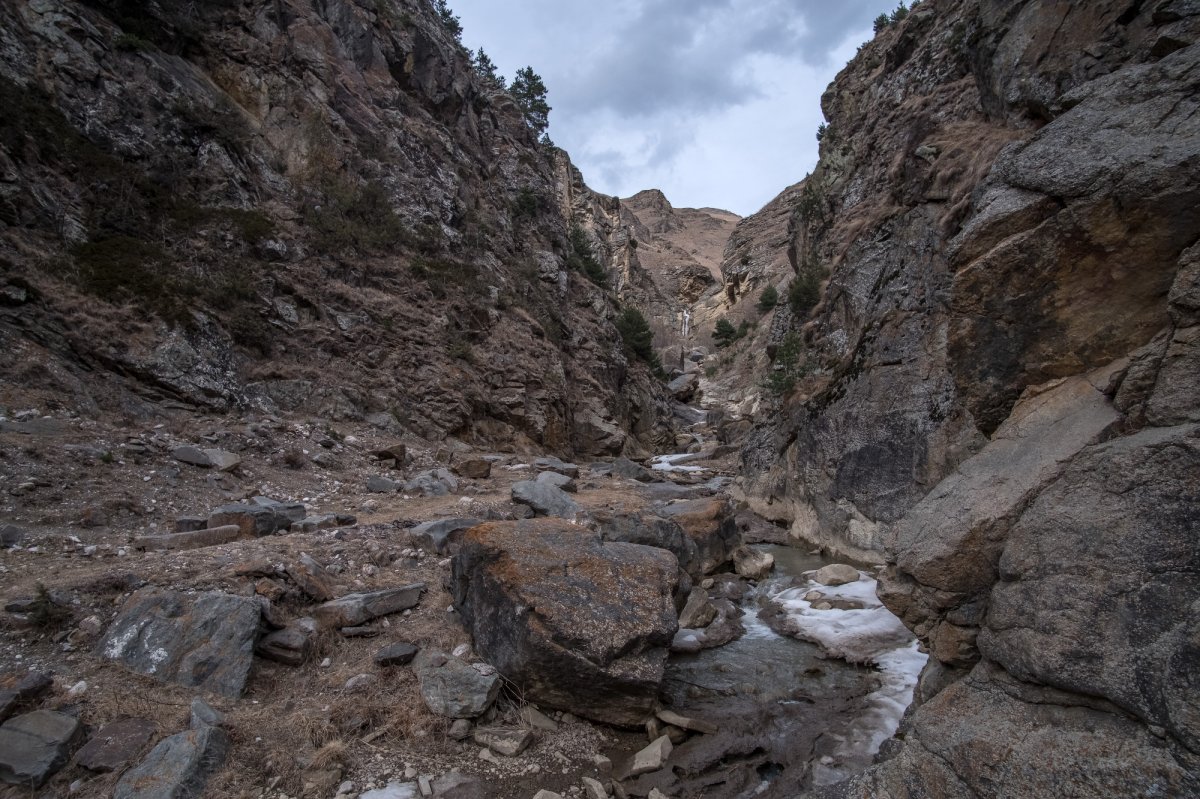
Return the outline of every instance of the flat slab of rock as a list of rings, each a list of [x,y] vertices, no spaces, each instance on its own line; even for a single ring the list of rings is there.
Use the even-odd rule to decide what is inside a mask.
[[[460,461],[452,465],[452,469],[458,476],[470,479],[486,479],[490,477],[491,473],[492,465],[490,461],[480,458],[473,458]]]
[[[539,473],[535,479],[535,482],[550,484],[559,489],[569,493],[573,493],[577,492],[577,485],[574,479],[557,472],[547,471]]]
[[[495,753],[509,757],[514,757],[524,751],[536,738],[535,733],[530,729],[515,727],[476,727],[472,734],[475,742],[490,749]]]
[[[819,584],[829,586],[838,586],[856,582],[860,579],[860,573],[855,567],[845,564],[829,564],[816,571],[811,577],[813,581]]]
[[[475,518],[453,518],[428,521],[409,529],[409,534],[414,545],[426,551],[444,555],[456,552],[464,532],[483,521]]]
[[[297,561],[287,567],[287,575],[305,595],[314,600],[324,602],[332,600],[335,595],[333,578],[322,565],[306,553],[302,553]]]
[[[367,482],[367,491],[371,493],[396,493],[403,484],[382,476],[371,476]]]
[[[171,453],[173,458],[181,462],[205,468],[214,468],[220,471],[232,471],[240,465],[241,461],[239,456],[221,449],[209,448],[202,449],[191,445],[176,447]]]
[[[109,772],[119,770],[138,757],[156,732],[158,726],[150,720],[137,718],[125,718],[104,725],[76,754],[75,763],[83,768],[98,772]]]
[[[418,648],[411,643],[400,642],[383,648],[374,655],[374,661],[377,665],[382,667],[400,665],[406,665],[412,661],[418,652]]]
[[[642,466],[626,458],[618,457],[611,463],[611,474],[644,483],[651,483],[663,481],[663,477]]]
[[[203,795],[203,788],[209,777],[220,768],[230,748],[230,738],[220,727],[201,725],[195,728],[165,738],[154,747],[144,761],[124,774],[112,794],[113,799],[171,799]]]
[[[659,770],[665,765],[673,750],[673,746],[669,738],[663,735],[635,754],[632,762],[629,767],[628,776],[632,777]]]
[[[283,629],[274,631],[264,636],[257,645],[255,650],[258,655],[272,661],[292,666],[302,666],[312,653],[318,625],[313,618],[304,617],[291,622]]]
[[[14,714],[21,703],[38,698],[53,686],[53,679],[51,675],[43,672],[32,671],[24,674],[7,674],[0,678],[0,722],[4,721]]]
[[[81,733],[79,721],[72,716],[48,710],[39,710],[12,718],[0,726],[0,782],[38,788],[67,762],[71,748]]]
[[[566,463],[559,459],[554,457],[543,457],[534,460],[532,465],[536,469],[543,471],[551,471],[559,473],[572,478],[578,478],[580,473],[579,465],[571,463]]]
[[[512,500],[517,503],[527,505],[539,516],[551,516],[573,520],[581,513],[582,508],[562,490],[546,482],[530,481],[521,481],[513,485],[511,491]]]
[[[418,679],[420,693],[430,710],[438,715],[457,719],[474,718],[482,715],[495,700],[501,687],[500,676],[492,669],[478,669],[453,656],[433,650],[424,650],[413,660],[413,669]]]
[[[243,537],[243,528],[237,525],[227,525],[217,527],[160,535],[136,536],[133,543],[135,548],[148,551],[187,550],[229,543]]]
[[[598,534],[560,519],[537,519],[512,522],[488,522],[469,531],[451,568],[454,603],[472,634],[477,652],[523,690],[526,699],[613,725],[636,726],[653,712],[669,646],[678,623],[672,597],[680,574],[675,556],[665,550],[633,544],[602,541]]]
[[[687,730],[708,734],[714,734],[718,732],[718,726],[702,720],[686,717],[669,710],[661,710],[656,713],[657,718],[667,724]]]
[[[368,593],[350,594],[323,604],[315,609],[314,614],[319,623],[326,628],[339,628],[360,626],[376,618],[412,608],[418,604],[422,593],[425,589],[424,583],[416,583],[405,586]]]
[[[385,787],[364,792],[359,795],[359,799],[420,799],[421,795],[418,783],[414,782],[389,782]]]
[[[230,697],[239,697],[244,689],[259,632],[261,606],[257,600],[218,592],[191,595],[152,587],[139,590],[129,598],[97,648],[97,654],[120,662],[133,671]]]

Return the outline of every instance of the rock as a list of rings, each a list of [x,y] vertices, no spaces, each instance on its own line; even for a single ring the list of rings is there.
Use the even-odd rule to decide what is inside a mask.
[[[214,468],[220,471],[226,472],[235,470],[241,463],[241,458],[232,453],[218,449],[202,449],[189,445],[175,448],[171,454],[173,458],[182,462],[204,468]]]
[[[717,725],[702,720],[686,717],[669,710],[661,710],[656,713],[657,718],[665,723],[685,730],[689,730],[706,734],[716,734],[719,730]]]
[[[562,795],[558,793],[544,789],[542,789],[535,794],[533,799],[563,799]]]
[[[669,797],[660,790],[656,788],[652,788],[647,796],[647,799],[669,799]]]
[[[601,775],[607,778],[611,775],[613,766],[611,759],[604,755],[598,753],[592,756],[592,762],[594,766]]]
[[[417,654],[418,648],[410,643],[400,642],[383,648],[374,654],[374,661],[378,666],[383,667],[409,664]]]
[[[679,617],[679,627],[684,628],[702,628],[707,626],[717,617],[717,610],[710,600],[707,591],[701,588],[694,588],[689,595],[686,603]]]
[[[373,451],[372,456],[379,460],[393,460],[398,468],[403,467],[407,460],[407,449],[405,445],[401,443],[396,443]]]
[[[420,795],[418,783],[413,782],[389,782],[385,787],[364,792],[360,794],[359,799],[419,799]]]
[[[542,457],[534,460],[531,466],[540,471],[553,471],[574,479],[578,478],[580,473],[579,467],[575,464],[571,463],[566,463],[555,457]]]
[[[436,554],[452,554],[457,551],[459,542],[466,531],[482,521],[474,518],[454,518],[452,519],[442,519],[425,522],[410,529],[409,535],[414,545]]]
[[[581,778],[584,785],[584,792],[586,799],[608,799],[608,791],[601,782],[586,776]]]
[[[861,573],[854,567],[846,564],[829,564],[816,571],[811,577],[813,581],[819,584],[829,586],[838,586],[858,581]]]
[[[524,692],[525,699],[611,724],[634,726],[652,712],[677,619],[672,597],[678,577],[676,558],[664,550],[632,544],[602,541],[597,533],[558,519],[537,519],[513,522],[488,522],[470,530],[452,564],[451,582],[455,606],[472,634],[476,650]]]
[[[297,561],[286,568],[288,576],[306,596],[314,600],[322,602],[326,602],[333,599],[335,595],[332,577],[321,564],[306,553],[301,553]]]
[[[444,496],[457,493],[459,489],[459,484],[457,479],[448,469],[441,468],[419,473],[404,484],[405,493],[416,494],[423,496]]]
[[[237,525],[226,525],[193,531],[159,535],[140,536],[134,537],[133,546],[137,549],[147,551],[185,550],[200,548],[228,543],[244,537],[242,528]]]
[[[207,518],[203,517],[189,516],[183,516],[176,519],[174,525],[174,532],[181,533],[193,532],[205,529],[207,526]]]
[[[667,390],[677,401],[685,403],[691,401],[696,392],[699,382],[699,375],[693,371],[679,376],[666,385]]]
[[[671,503],[661,507],[659,513],[665,518],[678,524],[696,547],[698,563],[694,568],[688,568],[689,574],[705,575],[712,572],[730,560],[732,552],[739,545],[740,537],[732,510],[726,500],[718,498],[704,498]]]
[[[352,677],[347,680],[343,687],[343,691],[347,693],[363,693],[369,690],[378,684],[379,680],[375,675],[363,673]]]
[[[27,535],[26,531],[20,528],[10,524],[0,525],[0,547],[7,548],[12,548],[21,544],[25,539]]]
[[[518,717],[522,723],[534,729],[549,732],[554,732],[558,730],[559,724],[544,714],[533,705],[527,704],[518,709]]]
[[[684,531],[682,527],[673,521],[652,515],[632,514],[612,514],[597,512],[594,516],[604,541],[616,541],[655,547],[667,550],[676,556],[681,568],[694,579],[700,576],[702,565],[695,542]]]
[[[241,696],[251,664],[261,616],[260,606],[256,600],[217,592],[192,595],[151,587],[138,590],[129,598],[97,648],[97,654],[120,662],[133,671],[230,697]]]
[[[343,637],[350,638],[369,638],[378,636],[381,632],[380,628],[370,625],[363,626],[343,627],[339,631]]]
[[[214,727],[222,727],[226,725],[226,720],[223,714],[212,707],[200,697],[195,697],[192,701],[190,707],[190,725],[192,729],[199,729],[207,726]]]
[[[774,557],[768,553],[748,547],[743,546],[736,549],[732,554],[736,571],[738,575],[750,580],[761,580],[767,578],[774,566]]]
[[[470,721],[466,719],[457,719],[453,721],[447,734],[451,740],[460,741],[464,740],[469,737],[471,733],[472,725]]]
[[[485,789],[486,785],[476,777],[455,771],[451,771],[435,779],[432,784],[434,795],[440,799],[489,799],[490,795]]]
[[[312,654],[316,638],[317,624],[315,620],[306,617],[292,621],[283,629],[269,633],[261,639],[256,648],[256,654],[269,660],[293,666],[303,665]]]
[[[371,476],[368,480],[366,488],[369,493],[382,493],[384,494],[395,493],[401,488],[402,484],[398,482],[382,476]]]
[[[523,481],[513,484],[511,491],[512,501],[531,507],[538,516],[552,516],[573,520],[582,512],[582,508],[577,504],[563,491],[548,483],[532,481]]]
[[[47,673],[35,671],[31,671],[22,675],[18,674],[8,674],[0,679],[0,723],[14,714],[21,704],[40,698],[53,687],[53,677]]]
[[[243,536],[249,538],[271,535],[280,530],[286,530],[293,521],[281,508],[251,503],[234,503],[217,508],[208,517],[208,528],[214,528],[232,525],[240,527]]]
[[[71,748],[83,730],[76,718],[65,714],[47,710],[40,710],[10,718],[0,728],[0,782],[38,788],[67,762]]]
[[[455,657],[433,650],[422,650],[413,661],[413,668],[418,680],[420,693],[429,709],[437,715],[458,719],[475,718],[483,714],[491,705],[498,695],[501,686],[500,677],[496,673],[484,674]]]
[[[458,476],[470,479],[488,479],[491,474],[492,465],[490,461],[479,458],[473,458],[460,461],[452,465],[452,469]]]
[[[539,473],[535,479],[535,482],[549,484],[565,492],[572,493],[577,493],[577,485],[574,479],[557,472],[548,471]]]
[[[416,607],[426,586],[422,583],[415,583],[406,586],[367,593],[350,594],[318,606],[314,611],[314,615],[321,625],[327,628],[355,627],[379,617]]]
[[[656,474],[643,466],[623,457],[619,457],[614,459],[611,465],[611,473],[617,476],[645,483],[659,482],[663,479],[661,475]]]
[[[75,763],[83,768],[98,772],[110,772],[119,770],[138,757],[157,731],[157,725],[152,721],[136,718],[125,718],[103,725],[99,730],[75,756]]]
[[[338,516],[334,514],[324,514],[320,515],[307,516],[299,521],[293,522],[291,528],[291,532],[309,533],[324,530],[334,529],[341,526]]]
[[[633,760],[628,769],[628,776],[632,777],[659,770],[665,765],[673,749],[672,743],[666,735],[660,737],[635,754]]]
[[[476,727],[473,732],[473,740],[477,743],[488,748],[495,753],[509,757],[514,757],[526,749],[536,739],[533,730],[522,728],[496,727]]]

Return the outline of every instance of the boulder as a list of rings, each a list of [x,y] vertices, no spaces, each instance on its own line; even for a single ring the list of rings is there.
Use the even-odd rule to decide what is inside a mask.
[[[20,528],[10,524],[6,524],[0,527],[0,547],[7,548],[12,548],[18,546],[23,542],[27,535],[26,531]]]
[[[661,482],[664,478],[643,466],[623,457],[618,457],[611,463],[611,474],[644,483]]]
[[[312,654],[317,631],[317,623],[313,618],[304,617],[290,622],[285,628],[268,633],[259,642],[255,651],[261,657],[290,666],[299,666],[304,664]]]
[[[230,697],[240,697],[248,675],[259,630],[261,612],[258,600],[216,592],[191,595],[148,586],[130,596],[97,649],[98,655],[118,661],[133,671]]]
[[[536,469],[542,471],[553,471],[574,479],[579,477],[580,471],[578,465],[571,463],[566,463],[555,457],[542,457],[534,460],[532,465]]]
[[[490,461],[479,458],[473,458],[460,461],[452,465],[452,469],[458,476],[469,479],[486,479],[490,477],[491,473],[492,465]]]
[[[403,487],[406,493],[424,496],[444,496],[458,492],[459,486],[457,477],[446,468],[421,472],[405,483]]]
[[[665,518],[678,524],[695,545],[699,563],[693,568],[689,568],[689,574],[708,574],[729,561],[732,553],[740,543],[740,537],[732,510],[726,500],[714,497],[688,500],[666,504],[658,512]]]
[[[243,537],[243,528],[235,524],[183,532],[159,535],[136,536],[132,544],[136,549],[148,551],[187,550],[229,543]]]
[[[211,448],[203,449],[188,445],[175,448],[171,453],[173,458],[182,462],[204,468],[215,468],[220,471],[231,471],[237,468],[241,462],[240,457],[224,450]]]
[[[326,602],[334,598],[334,591],[333,578],[322,565],[306,553],[301,553],[297,561],[287,567],[287,575],[305,595],[314,600],[322,602]]]
[[[356,627],[379,617],[403,611],[416,606],[425,587],[424,583],[416,583],[405,586],[368,593],[350,594],[323,604],[315,609],[314,614],[319,623],[326,628]]]
[[[384,787],[366,791],[360,794],[358,799],[420,799],[421,795],[418,783],[414,782],[401,782],[391,781]]]
[[[398,492],[402,484],[388,478],[376,475],[369,478],[367,482],[367,491],[371,493],[381,493],[385,494]]]
[[[630,514],[611,514],[600,512],[595,516],[602,538],[607,541],[617,541],[666,549],[675,555],[681,568],[694,579],[701,576],[701,565],[696,544],[675,521],[652,515]]]
[[[693,397],[699,384],[699,375],[693,371],[679,376],[666,385],[667,390],[677,401],[686,403],[690,401]]]
[[[407,665],[412,661],[418,652],[418,648],[412,644],[404,642],[400,642],[385,647],[374,654],[374,661],[378,666],[383,667],[398,665]]]
[[[459,542],[466,530],[480,523],[481,519],[469,518],[454,518],[452,519],[441,519],[424,522],[410,529],[409,535],[414,545],[428,552],[445,555],[457,552]]]
[[[401,467],[406,463],[407,457],[407,446],[399,442],[391,445],[377,449],[372,452],[372,456],[378,460],[393,460],[397,467]]]
[[[37,699],[50,690],[53,685],[53,677],[48,673],[33,671],[23,674],[8,674],[0,678],[0,723],[15,713],[21,703]]]
[[[628,776],[632,777],[659,770],[665,765],[673,750],[673,746],[669,738],[663,735],[635,754],[633,759],[628,769]]]
[[[602,782],[586,776],[581,778],[584,785],[584,791],[585,799],[608,799],[608,792]]]
[[[812,574],[811,579],[818,584],[829,586],[838,586],[858,581],[861,573],[854,567],[846,564],[830,564],[823,567]]]
[[[532,729],[517,727],[476,727],[473,733],[473,739],[477,743],[488,748],[495,753],[509,757],[514,757],[524,751],[535,739],[535,734]]]
[[[40,710],[10,718],[0,728],[0,781],[37,789],[67,762],[71,748],[83,731],[78,720],[72,716],[48,710]]]
[[[744,546],[736,548],[732,554],[736,573],[749,580],[761,580],[767,578],[774,566],[774,558],[771,554],[749,547]]]
[[[454,604],[472,633],[476,650],[522,690],[528,700],[614,725],[635,726],[653,711],[677,617],[672,598],[678,578],[678,563],[672,554],[661,549],[620,542],[604,542],[598,534],[557,518],[485,523],[469,531],[451,567]]]
[[[657,718],[666,724],[687,730],[708,734],[716,734],[719,730],[717,725],[709,722],[684,716],[669,710],[661,710],[656,713]]]
[[[168,737],[159,742],[141,763],[124,774],[113,791],[112,799],[170,799],[203,795],[203,788],[209,777],[219,770],[230,748],[230,740],[225,731],[216,726],[201,725]]]
[[[710,600],[707,591],[702,588],[696,587],[690,593],[686,603],[679,617],[679,627],[684,628],[704,628],[714,621],[717,615],[717,610]]]
[[[277,531],[289,529],[292,519],[286,510],[286,506],[274,506],[251,503],[232,503],[218,508],[211,512],[208,519],[208,528],[214,528],[232,525],[239,526],[244,537],[260,537],[273,534]]]
[[[104,724],[76,755],[75,763],[81,767],[95,772],[110,772],[119,770],[138,757],[157,731],[157,725],[150,720],[138,718],[126,718]]]
[[[552,516],[573,520],[581,513],[582,508],[569,497],[565,492],[546,482],[522,481],[513,485],[511,491],[512,500],[517,503],[527,505],[539,516]]]
[[[420,694],[431,711],[438,715],[455,719],[475,718],[481,715],[492,705],[499,693],[501,686],[500,678],[494,669],[476,668],[453,656],[434,650],[422,650],[413,661],[413,668],[418,680]]]
[[[574,479],[557,472],[548,471],[539,473],[535,479],[536,482],[549,484],[566,492],[573,493],[577,493],[577,485]]]
[[[193,532],[205,529],[207,526],[207,518],[195,516],[184,516],[177,518],[174,524],[174,532],[179,533]]]

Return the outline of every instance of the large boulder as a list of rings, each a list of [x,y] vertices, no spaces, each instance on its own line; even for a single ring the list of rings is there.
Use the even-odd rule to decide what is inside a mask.
[[[428,552],[440,554],[452,554],[457,551],[459,542],[466,530],[480,523],[481,519],[471,518],[451,518],[428,521],[411,528],[409,532],[413,544]]]
[[[485,713],[498,696],[501,686],[501,680],[495,669],[483,664],[471,665],[453,656],[432,649],[420,651],[412,662],[422,698],[433,713],[450,718],[475,718]]]
[[[65,764],[69,756],[71,747],[79,737],[82,729],[77,718],[58,712],[39,710],[12,718],[0,727],[0,781],[35,788],[39,787]]]
[[[582,508],[569,497],[566,492],[547,482],[535,481],[521,481],[512,486],[511,495],[514,502],[529,506],[538,516],[552,516],[573,520],[582,512]]]
[[[728,500],[714,497],[681,501],[664,505],[659,512],[663,517],[677,523],[696,546],[698,563],[695,568],[697,574],[708,574],[730,561],[733,552],[740,543],[740,535]]]
[[[118,661],[133,671],[230,697],[240,697],[246,682],[259,632],[261,608],[255,599],[214,592],[194,595],[151,587],[138,590],[129,598],[96,650],[101,656]]]
[[[195,722],[192,729],[167,737],[158,743],[141,763],[124,774],[113,791],[113,799],[172,799],[204,795],[204,786],[210,776],[220,769],[231,745],[229,735],[219,727]]]
[[[602,538],[607,541],[622,542],[656,547],[670,551],[675,555],[680,566],[693,579],[700,577],[702,566],[697,545],[676,521],[649,514],[619,514],[597,513],[595,517]]]
[[[556,518],[482,524],[468,532],[451,568],[454,603],[474,637],[476,650],[522,690],[526,699],[606,723],[627,726],[639,725],[654,709],[669,647],[678,623],[672,598],[680,570],[674,556],[662,549],[620,542],[604,542],[598,534]]]

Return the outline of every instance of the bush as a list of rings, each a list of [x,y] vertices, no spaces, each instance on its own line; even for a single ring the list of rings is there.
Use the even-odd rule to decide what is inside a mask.
[[[596,285],[603,287],[607,285],[607,275],[603,267],[594,256],[594,252],[584,230],[579,225],[572,225],[569,236],[570,252],[566,260],[566,264],[569,269],[581,272]]]
[[[804,319],[820,300],[820,289],[816,274],[806,269],[794,278],[789,286],[788,295],[788,302],[793,312],[798,319]]]
[[[716,324],[712,336],[716,347],[721,348],[727,346],[737,340],[738,336],[738,331],[726,318],[722,317]]]
[[[822,122],[818,127],[816,134],[816,139],[818,143],[822,142],[826,135],[828,131],[828,127],[827,123]]]
[[[436,0],[435,9],[442,24],[451,34],[457,41],[461,41],[463,29],[458,16],[454,15],[445,0]]]
[[[615,321],[615,325],[627,349],[635,356],[650,363],[654,358],[652,343],[652,333],[644,316],[639,310],[633,307],[625,307],[617,317]]]
[[[515,220],[525,219],[530,220],[534,219],[545,204],[542,199],[532,188],[527,186],[520,189],[517,196],[512,203],[512,214]]]
[[[757,306],[760,311],[765,313],[771,311],[778,304],[779,296],[777,289],[772,285],[768,285],[761,291],[758,301]]]
[[[394,248],[404,240],[406,231],[399,217],[392,208],[387,192],[380,183],[369,181],[360,187],[341,179],[326,180],[319,188],[322,199],[306,208],[305,221],[314,233],[314,242],[319,250],[328,253],[349,250],[376,252]]]
[[[874,32],[877,34],[884,30],[890,25],[891,21],[887,13],[880,13],[875,19],[873,25]]]
[[[764,383],[764,387],[776,396],[787,394],[795,387],[796,382],[808,372],[807,360],[801,361],[803,346],[800,337],[795,331],[790,331],[776,351],[771,370]]]
[[[908,9],[904,2],[900,2],[897,8],[892,13],[890,17],[890,24],[897,24],[908,16]]]

